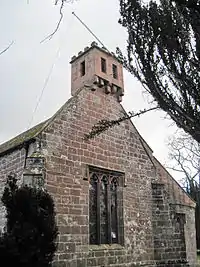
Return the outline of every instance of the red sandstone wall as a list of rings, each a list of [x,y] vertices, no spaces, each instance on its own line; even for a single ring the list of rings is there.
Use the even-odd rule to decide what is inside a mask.
[[[43,135],[46,158],[46,163],[47,187],[54,196],[56,204],[58,216],[58,222],[60,231],[58,256],[56,256],[57,264],[63,265],[66,259],[69,266],[106,266],[113,264],[112,266],[134,266],[130,264],[139,262],[149,264],[153,259],[153,241],[151,219],[151,182],[152,164],[145,152],[136,131],[129,120],[116,127],[107,131],[94,139],[89,141],[84,141],[84,134],[88,133],[96,122],[104,118],[115,119],[122,115],[123,110],[116,98],[111,95],[106,95],[101,88],[93,93],[88,89],[84,89],[72,101],[68,110],[64,108],[52,124],[45,131]],[[88,220],[88,196],[89,186],[88,181],[83,180],[86,174],[86,167],[88,164],[125,173],[127,187],[123,187],[124,219],[124,234],[125,246],[113,245],[90,246],[88,233],[89,229]]]

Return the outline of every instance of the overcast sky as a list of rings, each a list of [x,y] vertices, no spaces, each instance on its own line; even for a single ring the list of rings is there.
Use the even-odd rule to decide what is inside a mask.
[[[12,40],[14,43],[8,51],[0,56],[0,144],[25,130],[30,126],[30,121],[32,126],[54,114],[59,108],[70,96],[70,66],[69,62],[72,56],[76,55],[94,40],[93,36],[88,32],[72,14],[72,10],[84,21],[101,40],[109,50],[114,51],[118,45],[124,51],[126,44],[126,31],[118,24],[119,12],[119,0],[79,0],[72,4],[65,4],[64,17],[59,30],[50,41],[46,41],[41,44],[40,41],[53,31],[59,18],[59,7],[54,6],[53,0],[25,0],[21,1],[5,0],[0,0],[0,51],[4,49]],[[163,112],[153,112],[142,116],[138,119],[134,119],[134,123],[141,134],[154,151],[154,155],[163,163],[167,161],[167,149],[165,143],[165,139],[174,132],[175,128],[170,126],[172,122],[164,119],[165,115]],[[133,76],[124,71],[125,89],[125,95],[122,103],[127,111],[135,111],[149,107],[148,98],[141,86]],[[53,69],[32,122],[32,116],[46,79],[53,65]]]

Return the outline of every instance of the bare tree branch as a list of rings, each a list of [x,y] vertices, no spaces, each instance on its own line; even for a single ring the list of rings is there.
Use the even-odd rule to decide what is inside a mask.
[[[137,116],[138,117],[141,115],[146,113],[150,111],[159,109],[159,107],[152,107],[154,108],[145,109],[138,112],[137,113],[131,112],[128,113],[116,120],[105,120],[107,119],[101,120],[96,124],[92,127],[92,129],[89,134],[85,134],[85,140],[93,139],[94,137],[111,128],[117,125],[120,125],[120,123],[126,120],[128,120],[132,118]]]
[[[168,166],[167,168],[180,173],[183,173],[184,177],[183,176],[184,183],[189,184],[189,183],[194,181],[195,177],[196,178],[200,171],[200,144],[197,142],[190,136],[189,135],[179,131],[175,133],[177,134],[168,139],[168,146],[170,151],[169,156],[170,159],[172,163],[172,166]]]
[[[64,2],[66,1],[62,0],[59,12],[60,12],[60,17],[56,27],[54,31],[42,40],[40,43],[42,43],[48,39],[48,40],[52,40],[51,39],[58,30],[60,26],[61,22],[63,18],[63,14],[62,10],[63,12]],[[57,6],[58,0],[55,2],[55,6],[56,4]]]
[[[172,0],[168,0],[158,1],[154,0],[150,1],[132,0],[120,0],[120,12],[121,16],[119,22],[122,26],[126,28],[128,34],[127,47],[127,51],[125,57],[118,47],[117,53],[125,68],[139,80],[143,86],[153,97],[158,104],[160,108],[164,110],[178,126],[191,135],[194,139],[200,143],[200,80],[200,29],[199,25],[200,19],[200,0]]]
[[[0,56],[1,55],[7,51],[14,43],[14,41],[12,41],[9,45],[9,46],[5,48],[5,49],[0,52]]]
[[[174,167],[165,167],[168,169],[178,172],[184,173],[184,171],[180,169],[178,169]]]
[[[60,2],[61,2],[60,9],[59,8],[60,17],[56,27],[54,31],[42,40],[40,43],[42,43],[48,39],[49,40],[53,39],[52,38],[58,30],[62,21],[63,17],[63,12],[64,4],[67,3],[72,3],[75,1],[73,0],[64,0],[58,1],[60,0],[55,0],[55,5],[56,5]]]

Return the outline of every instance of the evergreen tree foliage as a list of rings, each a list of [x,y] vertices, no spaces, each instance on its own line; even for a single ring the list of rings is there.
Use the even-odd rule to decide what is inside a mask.
[[[181,128],[188,133],[198,142],[200,142],[200,0],[162,0],[158,1],[154,0],[150,1],[132,0],[120,0],[120,10],[121,16],[119,23],[126,28],[128,33],[127,52],[125,57],[118,48],[117,52],[126,69],[136,76],[145,88],[153,97],[160,108],[166,112],[176,122],[177,126]]]
[[[6,219],[7,217],[6,231],[2,235],[0,239],[0,259],[2,264],[7,267],[19,266],[22,267],[47,267],[51,265],[56,249],[56,239],[58,232],[55,219],[54,203],[52,197],[45,191],[41,189],[33,188],[26,186],[18,187],[16,178],[9,176],[7,182],[7,184],[3,192],[2,201],[6,209]]]

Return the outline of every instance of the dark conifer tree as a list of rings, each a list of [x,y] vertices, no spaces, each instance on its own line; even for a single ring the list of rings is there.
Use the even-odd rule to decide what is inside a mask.
[[[0,239],[0,256],[1,264],[5,263],[4,267],[11,267],[15,266],[26,267],[47,267],[51,265],[56,249],[56,239],[58,232],[56,224],[54,205],[53,198],[47,193],[49,192],[37,188],[33,188],[26,186],[18,187],[16,177],[8,177],[7,184],[3,192],[2,201],[6,209],[6,217],[7,219],[6,228]]]
[[[200,142],[200,0],[162,0],[158,1],[154,0],[150,1],[134,0],[120,0],[120,10],[121,16],[119,23],[126,28],[128,35],[128,39],[127,52],[125,57],[118,48],[118,54],[126,69],[136,76],[149,93],[153,96],[159,107],[166,112],[176,122],[177,126],[181,128],[188,133],[198,142]]]

